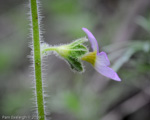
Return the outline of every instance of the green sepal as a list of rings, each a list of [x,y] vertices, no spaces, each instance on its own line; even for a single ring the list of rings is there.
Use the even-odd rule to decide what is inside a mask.
[[[77,44],[81,44],[88,41],[85,37],[84,38],[80,38],[76,40],[69,44],[69,45],[73,47],[74,46],[79,45]]]
[[[66,59],[70,66],[72,70],[79,72],[83,72],[83,66],[81,62],[77,59],[73,58],[69,56],[66,58]]]
[[[79,58],[84,55],[88,52],[87,48],[83,45],[81,44],[77,44],[79,45],[73,46],[71,49],[73,50],[70,50],[69,55],[70,56],[74,58]]]
[[[68,57],[66,57],[66,59],[70,65],[71,69],[78,72],[83,72],[84,69],[82,64],[80,60],[78,59],[80,58],[88,52],[88,51],[87,47],[82,44],[83,43],[87,41],[87,39],[85,38],[81,38],[77,40],[76,40],[73,42],[69,44],[68,45],[69,50]]]

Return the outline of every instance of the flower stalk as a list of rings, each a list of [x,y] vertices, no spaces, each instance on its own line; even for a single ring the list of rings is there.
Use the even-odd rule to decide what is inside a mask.
[[[43,94],[42,77],[41,59],[40,43],[39,26],[38,15],[37,4],[37,0],[31,0],[29,1],[30,3],[31,13],[32,29],[33,45],[34,63],[34,67],[35,81],[36,87],[35,89],[36,93],[36,97],[38,117],[39,120],[45,120],[44,115],[45,115],[44,112],[44,107]]]

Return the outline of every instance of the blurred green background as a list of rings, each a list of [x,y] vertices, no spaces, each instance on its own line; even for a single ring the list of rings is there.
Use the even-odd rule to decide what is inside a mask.
[[[44,58],[45,83],[47,86],[45,89],[45,94],[49,97],[46,98],[46,104],[47,118],[54,120],[150,120],[150,0],[41,0],[42,27],[44,41],[52,45],[67,43],[86,35],[81,28],[84,27],[88,28],[94,35],[97,39],[100,46],[100,51],[106,51],[111,62],[111,67],[116,70],[123,82],[116,82],[108,79],[97,73],[91,65],[84,62],[86,71],[82,74],[75,73],[71,71],[66,63],[54,55]],[[25,116],[33,116],[35,108],[33,104],[32,79],[33,74],[30,69],[31,63],[29,57],[31,49],[28,47],[31,44],[30,29],[28,0],[1,0],[0,3],[0,119],[3,119],[2,116],[16,115]],[[90,47],[89,43],[86,45]]]

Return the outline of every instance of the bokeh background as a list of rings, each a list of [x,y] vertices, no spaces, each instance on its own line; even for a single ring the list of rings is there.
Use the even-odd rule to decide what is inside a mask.
[[[150,120],[150,0],[41,0],[41,12],[43,17],[42,21],[44,41],[52,45],[68,43],[85,35],[81,28],[84,27],[88,28],[94,35],[97,38],[101,51],[106,51],[111,62],[111,67],[116,70],[123,82],[117,82],[108,79],[97,73],[91,65],[85,62],[85,72],[82,74],[72,72],[69,67],[64,61],[53,55],[46,57],[44,61],[45,65],[45,84],[48,86],[44,89],[47,95],[46,102],[47,118],[54,120]],[[31,63],[27,55],[30,55],[31,49],[29,46],[31,41],[30,34],[30,29],[28,0],[0,0],[0,119],[3,119],[2,116],[8,116],[12,115],[17,116],[34,116],[34,110],[32,90],[32,80],[30,76],[32,73],[30,69]],[[90,43],[86,43],[87,47],[88,45],[91,51]]]

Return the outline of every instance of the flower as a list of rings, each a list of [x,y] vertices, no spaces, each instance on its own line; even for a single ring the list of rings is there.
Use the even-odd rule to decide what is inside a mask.
[[[81,59],[88,62],[92,64],[97,71],[103,75],[109,78],[117,81],[121,81],[121,80],[117,74],[112,68],[108,67],[110,64],[110,62],[108,58],[106,53],[104,52],[100,52],[99,54],[99,49],[97,41],[91,32],[86,28],[82,28],[82,30],[86,33],[91,44],[91,46],[93,50],[93,52],[90,52],[81,57]]]

